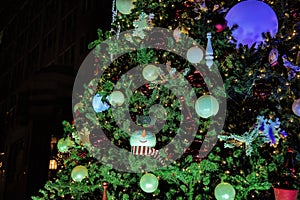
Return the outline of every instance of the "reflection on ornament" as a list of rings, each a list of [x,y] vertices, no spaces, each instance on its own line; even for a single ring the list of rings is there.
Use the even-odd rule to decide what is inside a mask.
[[[148,64],[150,65],[148,65],[144,68],[142,73],[144,78],[148,81],[153,81],[157,79],[159,75],[159,69],[154,65]]]
[[[278,29],[278,21],[277,17],[275,13],[271,7],[265,3],[261,1],[251,0],[247,0],[249,1],[244,1],[237,4],[229,10],[225,18],[229,27],[232,28],[233,25],[238,25],[238,28],[233,31],[232,35],[237,41],[237,45],[240,44],[251,46],[256,42],[256,48],[259,43],[264,41],[264,38],[262,37],[262,33],[270,32],[271,38],[277,33]]]
[[[143,191],[147,193],[151,193],[155,191],[158,187],[158,180],[156,176],[150,173],[146,173],[148,174],[143,175],[140,180],[140,186]]]
[[[80,182],[85,178],[88,176],[88,171],[86,167],[81,165],[79,165],[74,168],[73,169],[71,173],[71,177],[74,181],[79,182]]]
[[[268,57],[269,61],[269,62],[272,67],[278,64],[278,60],[277,62],[278,58],[278,50],[274,48],[270,51],[269,55],[269,59]]]
[[[109,103],[113,106],[120,106],[124,103],[125,97],[124,99],[124,94],[120,91],[113,91],[109,97]]]
[[[116,0],[116,7],[119,11],[120,13],[125,14],[130,14],[132,9],[134,8],[133,1],[131,0]]]
[[[219,104],[216,98],[210,95],[204,95],[197,99],[196,103],[195,104],[195,108],[196,112],[199,116],[203,118],[207,118],[213,115],[217,114],[217,113],[219,109]]]
[[[68,152],[69,148],[72,147],[73,143],[69,137],[65,138],[62,138],[58,141],[57,146],[59,152],[64,153]]]
[[[99,94],[97,94],[93,97],[92,104],[94,111],[98,113],[99,112],[105,111],[106,110],[110,107],[106,101],[103,102],[102,100],[102,96]],[[105,99],[108,100],[108,98]]]
[[[231,184],[224,182],[220,183],[216,186],[216,187],[214,191],[214,194],[217,200],[234,200],[235,196],[235,190]]]
[[[203,53],[202,49],[201,49],[198,47],[191,47],[187,52],[187,60],[192,63],[200,63],[203,58]]]
[[[292,107],[292,111],[293,109],[294,114],[300,117],[300,99],[298,99],[294,101]]]

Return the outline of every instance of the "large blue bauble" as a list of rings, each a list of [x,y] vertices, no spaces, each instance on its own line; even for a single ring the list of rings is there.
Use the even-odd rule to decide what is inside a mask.
[[[233,31],[232,36],[237,40],[237,44],[241,44],[251,46],[256,42],[256,46],[261,42],[265,41],[262,36],[262,33],[270,32],[272,37],[277,33],[278,29],[278,20],[276,15],[272,8],[264,2],[253,0],[247,0],[249,1],[244,1],[237,4],[229,10],[225,18],[227,20],[227,24],[230,28],[237,23],[238,28]]]
[[[99,112],[105,111],[106,110],[110,107],[108,103],[104,101],[103,103],[102,98],[103,97],[99,94],[97,94],[93,97],[92,104],[94,111],[98,113]]]

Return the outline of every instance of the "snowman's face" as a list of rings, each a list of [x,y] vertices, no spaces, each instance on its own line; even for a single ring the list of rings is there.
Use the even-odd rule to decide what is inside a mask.
[[[156,144],[156,139],[155,135],[150,132],[146,131],[143,135],[143,131],[136,131],[131,135],[130,140],[130,145],[133,146],[145,146],[154,147]]]

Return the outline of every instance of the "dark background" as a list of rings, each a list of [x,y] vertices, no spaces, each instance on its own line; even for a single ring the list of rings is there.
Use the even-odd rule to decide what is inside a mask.
[[[87,47],[89,43],[97,39],[97,29],[109,30],[112,16],[111,10],[112,2],[108,0],[10,0],[1,3],[0,14],[0,109],[0,200],[5,199],[30,199],[31,195],[35,195],[48,179],[49,173],[49,161],[56,148],[55,139],[51,149],[51,138],[60,138],[63,134],[62,120],[72,121],[72,113],[71,98],[74,79],[82,61],[89,52]]]

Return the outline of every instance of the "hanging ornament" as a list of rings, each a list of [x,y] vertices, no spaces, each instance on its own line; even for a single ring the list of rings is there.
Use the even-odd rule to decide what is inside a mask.
[[[203,50],[201,48],[197,47],[191,47],[187,52],[187,60],[192,63],[197,64],[195,63],[200,63],[203,58]]]
[[[155,146],[156,144],[156,139],[155,135],[148,131],[142,130],[144,131],[139,130],[141,131],[136,131],[131,135],[130,140],[131,150],[134,155],[147,155],[150,150],[150,148]]]
[[[81,182],[82,180],[88,176],[88,171],[86,167],[81,165],[79,165],[74,168],[73,169],[71,173],[71,176],[73,180],[77,182]]]
[[[155,191],[158,187],[158,180],[156,176],[150,173],[146,173],[148,174],[145,174],[141,177],[140,182],[140,186],[143,191],[147,193],[151,193]]]
[[[162,165],[166,165],[165,164],[163,160],[160,156],[159,150],[157,150],[153,148],[156,144],[156,139],[155,135],[148,131],[144,130],[143,131],[139,130],[140,131],[136,131],[131,135],[130,139],[131,151],[133,155],[152,156],[158,160]]]
[[[261,34],[265,33],[270,32],[271,37],[274,37],[278,30],[278,20],[276,14],[272,8],[267,4],[261,1],[251,0],[246,0],[248,1],[243,1],[237,4],[229,10],[225,18],[229,27],[232,28],[234,24],[239,26],[232,33],[233,38],[237,40],[237,48],[239,44],[251,46],[256,42],[256,48],[259,43],[265,41]]]
[[[206,54],[205,56],[206,64],[208,66],[209,70],[213,64],[213,59],[214,59],[212,46],[211,41],[211,34],[209,31],[207,34],[207,39]]]
[[[153,81],[157,79],[159,75],[159,69],[154,65],[148,64],[150,65],[148,65],[144,68],[142,73],[144,78],[148,81]]]
[[[197,100],[195,104],[195,108],[196,112],[199,116],[203,118],[207,118],[213,115],[217,114],[217,113],[219,109],[219,104],[216,98],[210,95],[204,95],[197,99]]]
[[[253,97],[254,95],[255,99],[260,100],[266,100],[269,96],[270,98],[271,92],[271,86],[263,81],[262,80],[255,83],[255,84],[253,88]]]
[[[114,91],[110,94],[109,99],[109,103],[113,106],[120,106],[124,103],[125,97],[124,99],[124,94],[120,91]]]
[[[235,196],[235,190],[231,184],[224,182],[220,183],[216,186],[216,187],[214,191],[214,194],[217,200],[234,200]]]
[[[132,9],[134,8],[133,0],[116,0],[116,7],[119,11],[120,13],[125,14],[130,14]]]
[[[294,113],[296,115],[300,117],[300,99],[298,99],[294,101],[292,105],[292,110]]]
[[[58,141],[57,146],[59,152],[64,153],[68,152],[69,150],[69,148],[71,148],[73,144],[73,143],[69,137],[65,138],[62,138]]]
[[[279,53],[278,55],[278,50],[274,48],[270,51],[269,56],[269,58],[268,59],[271,66],[272,67],[278,64],[278,57]]]
[[[109,101],[108,96],[105,101],[102,100],[102,96],[99,94],[97,94],[93,97],[92,104],[94,111],[98,113],[99,112],[105,111],[108,110],[109,106],[110,107],[108,103],[107,104],[108,99]]]

